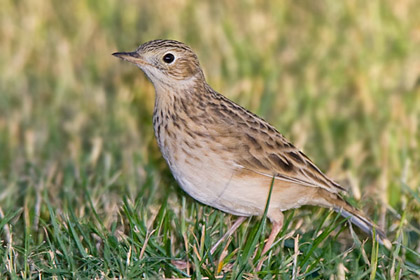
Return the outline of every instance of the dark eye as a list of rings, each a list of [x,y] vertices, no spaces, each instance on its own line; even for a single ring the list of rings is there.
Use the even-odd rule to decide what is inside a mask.
[[[168,53],[164,55],[163,60],[164,62],[170,64],[168,63],[172,63],[174,61],[175,57],[172,53]]]

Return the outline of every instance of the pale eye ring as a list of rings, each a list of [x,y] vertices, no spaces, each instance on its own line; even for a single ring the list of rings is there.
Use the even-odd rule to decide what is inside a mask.
[[[163,57],[163,61],[168,64],[172,63],[175,59],[175,56],[171,53],[166,53]]]

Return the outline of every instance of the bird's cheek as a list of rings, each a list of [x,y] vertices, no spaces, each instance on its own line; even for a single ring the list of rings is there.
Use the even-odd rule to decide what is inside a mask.
[[[189,61],[180,59],[176,68],[178,71],[178,75],[183,78],[188,78],[194,76],[199,70],[199,68],[197,67]]]

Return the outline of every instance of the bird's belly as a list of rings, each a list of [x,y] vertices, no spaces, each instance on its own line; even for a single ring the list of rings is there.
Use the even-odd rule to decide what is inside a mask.
[[[227,168],[211,168],[204,166],[199,166],[187,168],[180,168],[176,165],[170,168],[174,176],[182,189],[195,199],[205,204],[234,215],[243,216],[247,216],[262,215],[266,206],[271,185],[272,178],[256,174],[255,176],[243,176],[241,169]],[[269,211],[275,209],[283,211],[309,204],[317,188],[310,188],[275,180],[269,205]]]
[[[213,174],[215,178],[204,180],[197,180],[188,176],[177,176],[177,172],[173,172],[174,175],[181,188],[197,201],[231,214],[241,216],[261,215],[263,211],[260,204],[249,203],[249,195],[237,193],[241,191],[241,190],[217,176],[217,174]],[[264,202],[261,206],[265,206]]]
[[[239,176],[240,170],[231,163],[225,160],[218,158],[213,158],[210,163],[208,159],[194,160],[190,159],[185,161],[181,160],[174,161],[168,158],[167,161],[176,180],[184,191],[192,197],[202,203],[234,215],[243,216],[262,215],[266,204],[269,186],[260,187],[258,182],[253,183],[245,181]]]
[[[191,148],[183,143],[163,138],[158,142],[163,156],[167,162],[173,175],[183,190],[195,199],[202,203],[213,207],[228,213],[240,216],[250,216],[263,214],[267,201],[272,179],[271,177],[248,171],[237,165],[231,160],[232,156],[223,150],[219,153],[210,153],[211,148],[201,143],[202,148]],[[292,185],[276,180],[269,206],[272,209],[285,210],[307,204],[309,191],[302,190],[300,186]]]

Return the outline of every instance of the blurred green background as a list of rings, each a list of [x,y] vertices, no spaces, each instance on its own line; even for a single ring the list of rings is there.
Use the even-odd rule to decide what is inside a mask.
[[[192,238],[202,230],[194,219],[216,214],[219,220],[231,218],[190,200],[176,185],[155,143],[151,121],[155,90],[139,69],[120,61],[111,55],[114,51],[133,51],[140,43],[159,38],[176,39],[189,45],[197,52],[208,82],[213,88],[239,104],[265,118],[316,162],[321,169],[349,189],[354,202],[378,222],[399,245],[382,262],[393,269],[378,266],[378,271],[372,273],[371,266],[356,259],[343,259],[317,272],[321,278],[337,274],[340,268],[347,277],[354,273],[362,277],[376,274],[380,278],[415,277],[419,276],[420,224],[420,6],[415,0],[387,1],[202,1],[183,0],[124,1],[24,1],[2,0],[0,13],[0,275],[11,278],[43,276],[78,277],[83,270],[86,277],[144,276],[185,276],[190,273],[176,268],[162,268],[173,258],[187,259],[196,253],[190,248],[183,248],[186,231]],[[116,250],[133,231],[127,219],[129,205],[149,234],[157,224],[154,236],[157,248],[146,249],[144,234],[138,246],[136,274],[128,274],[134,266],[127,265],[121,270],[110,268],[115,260],[106,256],[107,232],[111,233]],[[290,230],[302,219],[301,234],[322,223],[323,212],[312,207],[296,211]],[[180,215],[179,208],[191,215],[181,233],[171,233],[178,228],[169,221]],[[104,262],[91,271],[85,254]],[[206,271],[200,262],[193,273]],[[299,266],[301,272],[309,269],[306,262]],[[152,255],[157,265],[143,259]],[[162,237],[162,231],[173,234],[171,238]],[[71,223],[81,226],[71,232]]]

